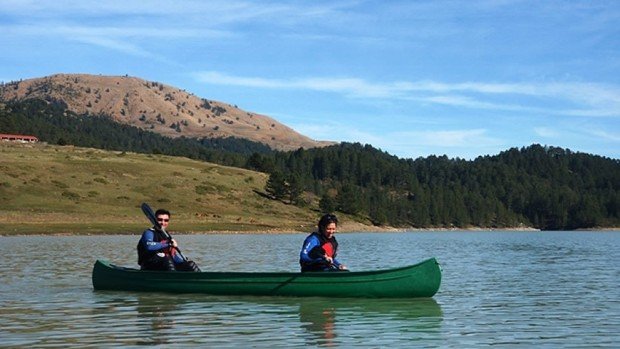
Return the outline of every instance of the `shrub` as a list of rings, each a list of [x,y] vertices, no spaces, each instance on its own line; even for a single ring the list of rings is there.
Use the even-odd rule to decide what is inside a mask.
[[[74,192],[68,191],[63,191],[61,195],[71,200],[77,200],[81,198],[80,195]]]
[[[200,195],[203,195],[208,193],[211,191],[211,187],[203,185],[198,185],[196,186],[195,187],[195,192]]]
[[[70,187],[66,184],[62,182],[55,180],[53,180],[50,182],[59,188],[64,189],[68,188]]]

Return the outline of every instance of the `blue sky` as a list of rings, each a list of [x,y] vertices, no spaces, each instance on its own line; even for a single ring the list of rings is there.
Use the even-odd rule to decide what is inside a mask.
[[[61,73],[80,73],[133,76],[173,85],[202,97],[237,105],[248,111],[266,114],[314,139],[367,143],[404,159],[440,155],[467,159],[537,143],[620,159],[620,1],[528,1],[508,0],[486,1],[235,1],[116,1],[55,0],[51,1],[0,0],[0,81],[6,82]]]

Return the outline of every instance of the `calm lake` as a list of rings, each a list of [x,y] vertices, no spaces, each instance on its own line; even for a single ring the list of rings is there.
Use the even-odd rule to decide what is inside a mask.
[[[484,347],[565,348],[620,347],[620,232],[610,232],[422,232],[400,233],[339,233],[340,250],[339,259],[353,270],[372,270],[413,264],[430,257],[437,257],[443,269],[443,279],[439,292],[431,299],[405,299],[387,300],[263,297],[234,297],[94,291],[91,282],[92,265],[96,259],[107,259],[118,265],[136,266],[135,246],[140,236],[0,237],[0,331],[1,347],[141,347],[148,345],[163,347],[346,347],[459,348]],[[306,234],[253,235],[249,234],[175,235],[185,255],[194,260],[206,271],[298,271],[298,250]]]

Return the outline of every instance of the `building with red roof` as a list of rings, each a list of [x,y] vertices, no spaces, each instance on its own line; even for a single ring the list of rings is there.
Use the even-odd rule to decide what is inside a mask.
[[[9,141],[25,143],[34,143],[39,141],[38,137],[27,135],[5,134],[0,134],[0,140],[3,141]]]

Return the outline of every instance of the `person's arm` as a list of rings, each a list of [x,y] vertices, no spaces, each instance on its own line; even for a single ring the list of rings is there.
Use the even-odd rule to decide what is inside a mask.
[[[156,251],[157,251],[170,247],[169,243],[167,242],[158,242],[154,241],[154,235],[153,231],[149,229],[150,230],[146,230],[143,234],[143,237],[146,249],[151,252]]]
[[[175,251],[172,252],[172,257],[175,264],[178,264],[184,262],[186,261]]]
[[[339,268],[341,265],[341,263],[335,258],[333,258],[332,261],[332,263],[334,266]]]
[[[177,244],[176,240],[172,239],[168,242],[168,247],[170,247],[170,252],[173,259],[173,262],[176,264],[182,263],[186,261],[183,256],[179,253],[177,248],[178,244]]]
[[[307,263],[315,263],[319,262],[326,261],[325,257],[325,252],[319,245],[320,243],[318,239],[313,236],[305,241],[300,254],[300,261]]]
[[[337,255],[337,251],[335,251],[334,254],[332,262],[332,265],[338,269],[343,270],[348,270],[348,269],[345,265],[341,263],[336,259]],[[337,242],[336,245],[337,247]]]
[[[348,266],[347,268],[346,266],[335,259],[333,261],[333,265],[339,269],[342,270],[348,270]]]

